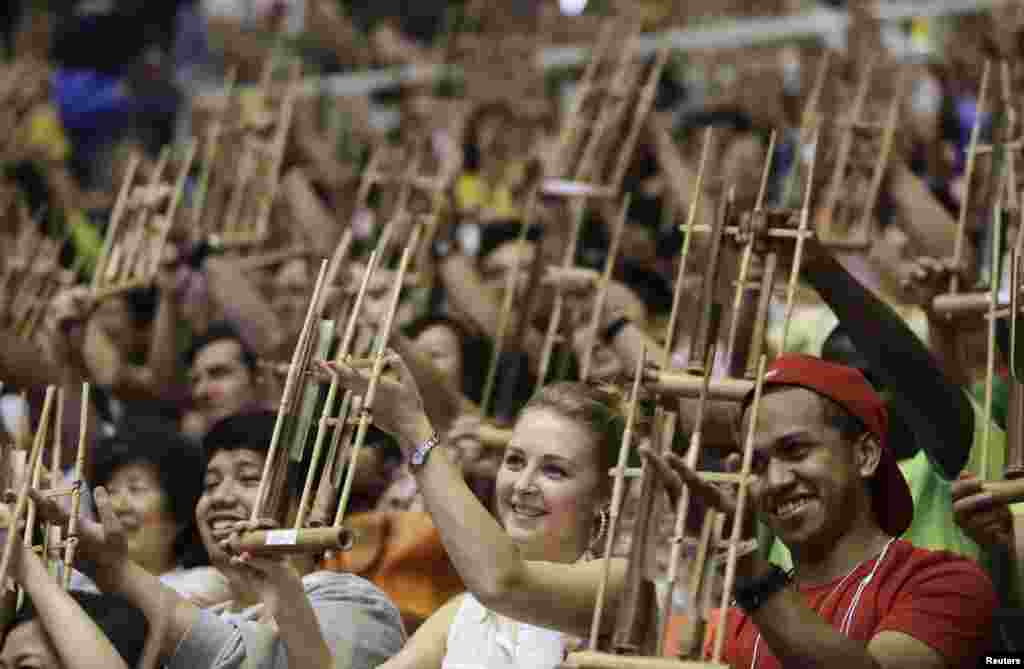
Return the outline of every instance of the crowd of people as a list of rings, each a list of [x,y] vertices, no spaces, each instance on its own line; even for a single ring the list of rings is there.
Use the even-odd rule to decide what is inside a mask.
[[[60,442],[85,445],[84,491],[68,588],[48,554],[17,542],[5,591],[0,667],[407,668],[560,667],[596,633],[603,650],[616,632],[616,608],[630,590],[637,544],[651,548],[639,570],[669,604],[650,617],[641,654],[711,660],[720,644],[729,667],[959,668],[1024,651],[1024,506],[996,500],[986,485],[1022,463],[1015,329],[1007,316],[990,329],[983,310],[938,308],[952,281],[965,293],[996,291],[1008,303],[1021,196],[1010,157],[1024,60],[1024,13],[1013,2],[950,23],[913,21],[932,41],[929,59],[901,64],[885,50],[881,26],[855,1],[845,51],[800,45],[670,58],[646,109],[622,115],[596,159],[624,165],[614,199],[594,197],[586,208],[541,187],[579,121],[602,111],[563,103],[566,79],[511,62],[466,61],[464,82],[402,84],[382,95],[340,98],[302,94],[293,104],[268,236],[236,247],[215,235],[238,167],[228,139],[204,201],[197,197],[201,166],[189,174],[156,271],[143,285],[100,295],[92,286],[121,183],[136,156],[143,174],[154,174],[161,149],[203,136],[218,116],[215,92],[229,70],[243,88],[258,81],[268,60],[301,57],[305,74],[335,73],[376,65],[437,63],[505,41],[516,58],[566,37],[598,40],[591,17],[561,18],[555,2],[509,9],[507,25],[489,3],[229,2],[15,2],[0,14],[7,60],[0,68],[0,232],[8,247],[0,277],[0,425],[4,482],[15,491],[28,476],[24,458],[48,388],[62,389]],[[348,252],[323,297],[324,326],[303,381],[321,407],[329,383],[365,398],[372,370],[332,355],[383,229],[385,256],[402,249],[415,218],[433,222],[402,285],[391,331],[382,332],[399,272],[384,261],[368,279],[351,351],[366,351],[385,337],[388,366],[374,386],[373,424],[356,456],[339,447],[336,462],[314,462],[310,447],[293,449],[281,482],[278,518],[260,518],[290,360],[301,338],[320,262],[346,243]],[[662,366],[748,380],[754,338],[764,339],[764,383],[738,401],[646,391],[629,427],[627,397],[638,364],[650,383]],[[273,557],[234,549],[240,533],[277,527],[332,525],[340,495],[355,543],[347,550]],[[734,584],[711,559],[701,593],[666,575],[699,562],[696,537],[706,510],[716,510],[754,546],[736,559]],[[754,208],[799,214],[806,185],[812,228],[868,221],[865,244],[771,238],[751,222]],[[796,266],[800,277],[793,312],[731,282],[744,266],[749,283]],[[680,8],[668,2],[607,3],[603,8],[644,29],[665,26]],[[44,487],[28,492],[41,523],[67,523],[72,507]],[[613,501],[624,433],[645,476],[627,480],[621,511]],[[695,325],[706,321],[723,308],[710,370]],[[677,415],[673,449],[661,449],[653,405]],[[719,244],[680,226],[686,219],[738,229]],[[46,445],[41,461],[71,485],[75,466]],[[709,482],[707,473],[749,471],[747,492]],[[638,510],[647,480],[658,482],[647,536]],[[895,98],[900,119],[889,151],[879,131]],[[37,328],[14,316],[27,294],[41,305]],[[848,160],[837,207],[825,208],[836,165]],[[731,3],[754,14],[796,10],[779,3]],[[691,508],[681,537],[674,512],[685,495]],[[302,507],[306,480],[323,479],[310,505]],[[699,460],[683,457],[696,431],[703,442]],[[58,276],[51,292],[23,276]],[[761,235],[744,261],[743,234]],[[357,428],[342,421],[332,431],[349,439]],[[3,522],[21,521],[5,496]],[[597,603],[610,612],[591,630]],[[870,193],[880,154],[885,173]]]

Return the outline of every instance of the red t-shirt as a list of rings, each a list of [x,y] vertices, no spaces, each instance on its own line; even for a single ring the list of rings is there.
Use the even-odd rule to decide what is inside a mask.
[[[920,549],[900,539],[893,543],[874,577],[862,594],[853,617],[849,637],[866,643],[883,631],[901,632],[926,644],[940,653],[951,667],[975,667],[979,659],[989,648],[997,599],[991,582],[982,569],[973,562],[948,552]],[[875,559],[859,566],[838,590],[842,578],[821,586],[799,588],[810,607],[837,629],[841,627],[860,584],[875,566]],[[749,616],[736,609],[728,609],[728,635],[725,642],[724,659],[735,669],[750,669],[759,630]],[[763,638],[758,645],[757,669],[780,669],[780,665]],[[707,659],[711,658],[713,632],[705,649]],[[710,617],[712,626],[717,622],[717,612]]]

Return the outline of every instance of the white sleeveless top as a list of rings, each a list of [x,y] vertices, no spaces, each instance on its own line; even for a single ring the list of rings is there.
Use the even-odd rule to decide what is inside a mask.
[[[442,663],[442,669],[553,669],[565,659],[566,637],[561,632],[514,621],[500,616],[486,608],[470,594],[466,592],[449,630],[446,654]]]

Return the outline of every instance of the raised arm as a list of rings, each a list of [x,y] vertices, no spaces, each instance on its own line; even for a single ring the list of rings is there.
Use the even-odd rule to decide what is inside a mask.
[[[964,390],[950,381],[928,349],[894,311],[863,286],[833,257],[815,241],[810,241],[811,250],[803,267],[803,276],[832,310],[848,333],[858,351],[867,358],[872,368],[905,407],[908,421],[919,443],[949,479],[955,479],[967,462],[974,436],[974,413]]]
[[[414,473],[425,502],[452,562],[469,591],[487,608],[513,619],[583,637],[589,632],[603,567],[601,561],[568,564],[530,561],[526,559],[495,519],[477,499],[465,482],[458,464],[458,457],[447,444],[432,450],[425,464],[416,468]],[[407,458],[435,432],[425,413],[420,395],[411,374],[399,357],[393,356],[394,363],[399,372],[399,380],[380,378],[373,410],[375,425],[396,437]],[[339,375],[340,382],[358,394],[365,393],[369,375],[342,364],[329,363],[325,368]],[[624,583],[625,565],[623,560],[613,560],[605,603],[612,610]],[[607,630],[614,623],[614,616],[605,616]]]
[[[31,549],[19,546],[15,551],[21,555],[16,559],[15,579],[23,588],[38,613],[38,617],[61,661],[61,665],[67,669],[89,669],[96,667],[115,669],[129,669],[128,665],[103,632],[51,575]]]

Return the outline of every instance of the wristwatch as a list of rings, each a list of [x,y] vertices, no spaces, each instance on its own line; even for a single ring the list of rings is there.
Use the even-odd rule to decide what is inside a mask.
[[[792,571],[785,570],[773,564],[767,574],[744,583],[739,583],[733,588],[734,601],[736,605],[748,614],[752,614],[758,609],[771,597],[781,591],[792,582]]]
[[[415,448],[410,458],[410,467],[414,470],[420,468],[425,462],[431,450],[440,443],[440,437],[437,432],[433,432],[432,436]]]

